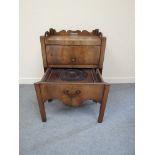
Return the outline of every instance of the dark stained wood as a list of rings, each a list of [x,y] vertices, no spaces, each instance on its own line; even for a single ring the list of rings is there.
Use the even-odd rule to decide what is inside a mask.
[[[58,99],[62,101],[66,105],[77,107],[81,105],[86,100],[92,100],[101,103],[100,106],[98,121],[100,124],[103,120],[104,112],[105,111],[106,103],[109,91],[109,85],[103,81],[102,74],[103,65],[105,50],[106,43],[106,39],[98,29],[96,29],[91,32],[84,30],[82,31],[78,30],[72,31],[74,30],[67,30],[69,31],[63,30],[58,32],[52,28],[48,30],[50,31],[46,31],[44,35],[40,37],[44,70],[45,71],[44,75],[40,81],[34,84],[35,88],[42,121],[44,122],[46,121],[45,102],[50,101],[54,99]],[[65,68],[79,69],[87,73],[84,79],[80,79],[80,81],[65,81],[60,78],[61,73]]]
[[[47,71],[43,77],[41,81],[42,82],[53,82],[60,83],[64,83],[64,81],[62,81],[60,77],[61,77],[61,73],[65,70],[64,69],[52,68],[48,68]],[[80,79],[80,83],[93,83],[99,81],[101,81],[100,76],[98,79],[95,72],[94,73],[94,69],[79,69],[84,72],[85,72],[87,76],[82,80],[81,81]],[[79,82],[79,81],[74,81],[75,83]]]

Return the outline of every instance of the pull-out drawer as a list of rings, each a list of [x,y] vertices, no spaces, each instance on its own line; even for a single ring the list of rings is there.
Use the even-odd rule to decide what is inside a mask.
[[[74,106],[76,107],[81,105],[82,102],[86,100],[94,100],[100,103],[101,103],[100,108],[100,110],[98,118],[98,122],[101,123],[103,120],[104,113],[109,90],[109,84],[103,82],[102,76],[101,75],[98,69],[83,69],[83,72],[85,72],[85,79],[81,79],[77,81],[65,81],[68,79],[63,80],[61,75],[62,71],[63,70],[59,69],[48,68],[40,82],[36,83],[35,82],[35,87],[39,105],[41,117],[43,122],[47,121],[46,120],[46,114],[44,105],[45,101],[49,100],[58,99],[62,101],[65,105]],[[72,74],[73,72],[74,71],[70,72]]]
[[[103,84],[90,84],[86,83],[84,84],[80,83],[72,84],[74,83],[67,84],[59,83],[61,84],[55,83],[57,84],[51,83],[41,83],[40,86],[41,91],[42,95],[42,96],[45,100],[52,99],[57,99],[61,100],[64,104],[72,106],[79,106],[83,101],[88,100],[95,100],[99,102],[101,102],[103,94],[104,86]]]
[[[61,66],[62,65],[72,65],[74,66],[79,65],[88,65],[97,66],[99,62],[100,52],[100,46],[65,46],[51,45],[47,45],[46,48],[47,60],[48,66],[52,66],[57,65],[57,67]]]
[[[91,100],[95,100],[99,102],[101,102],[103,94],[105,84],[98,69],[97,70],[93,69],[83,69],[83,71],[87,73],[87,77],[84,79],[80,81],[64,81],[60,79],[60,74],[61,76],[62,69],[53,69],[49,68],[46,72],[44,76],[40,82],[38,82],[42,96],[42,100],[43,99],[45,103],[45,101],[51,99],[60,99],[64,104],[74,106],[78,106],[84,101],[89,99]]]

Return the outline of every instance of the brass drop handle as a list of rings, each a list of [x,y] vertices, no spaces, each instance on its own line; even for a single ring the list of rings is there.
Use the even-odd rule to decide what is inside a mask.
[[[71,58],[71,62],[76,62],[76,58]]]
[[[76,90],[75,93],[70,93],[69,90],[64,90],[64,95],[69,96],[67,97],[73,98],[79,95],[81,92],[80,90]]]

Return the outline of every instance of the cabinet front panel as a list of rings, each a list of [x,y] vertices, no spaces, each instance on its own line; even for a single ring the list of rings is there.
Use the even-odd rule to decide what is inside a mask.
[[[78,106],[84,101],[89,99],[91,100],[95,100],[99,102],[101,102],[102,97],[104,88],[104,85],[102,84],[59,84],[45,83],[47,84],[42,84],[40,85],[42,96],[44,100],[44,101],[48,99],[58,99],[62,101],[65,104],[73,106]]]
[[[61,46],[53,45],[49,45],[47,46],[46,47],[47,61],[48,65],[82,65],[98,65],[99,61],[100,53],[100,46]]]

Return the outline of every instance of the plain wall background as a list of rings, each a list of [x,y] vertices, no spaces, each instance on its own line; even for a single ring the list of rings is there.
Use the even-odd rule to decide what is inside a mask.
[[[107,38],[107,44],[105,56],[103,76],[105,81],[109,82],[118,83],[127,83],[134,82],[134,68],[135,64],[134,55],[134,1],[132,0],[66,0],[20,0],[20,72],[19,76],[20,83],[32,83],[38,81],[42,77],[43,73],[43,68],[41,51],[40,42],[39,36],[44,34],[49,28],[53,28],[57,30],[67,29],[71,29],[75,30],[79,29],[81,30],[85,29],[91,31],[96,28],[100,29]]]

